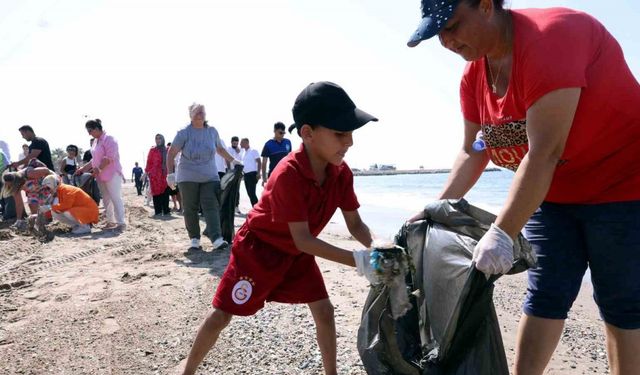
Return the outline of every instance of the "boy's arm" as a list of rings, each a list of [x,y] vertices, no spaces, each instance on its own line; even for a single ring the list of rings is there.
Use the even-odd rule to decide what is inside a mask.
[[[367,248],[371,247],[373,239],[369,228],[362,220],[357,210],[352,211],[342,211],[343,216],[348,229],[352,236]]]
[[[355,267],[355,262],[353,252],[348,250],[342,249],[332,245],[315,237],[311,234],[308,226],[308,222],[290,222],[288,224],[294,243],[299,250],[306,253],[339,263],[353,267]]]

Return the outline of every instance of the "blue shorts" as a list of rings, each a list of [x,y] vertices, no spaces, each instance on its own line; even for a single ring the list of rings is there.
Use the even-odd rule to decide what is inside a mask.
[[[590,267],[595,299],[604,322],[622,329],[640,329],[640,201],[632,201],[589,205],[561,204],[544,202],[531,218],[525,227],[525,234],[537,255],[539,267],[528,271],[528,289],[523,308],[524,313],[531,316],[550,319],[565,319],[579,291],[586,268]]]

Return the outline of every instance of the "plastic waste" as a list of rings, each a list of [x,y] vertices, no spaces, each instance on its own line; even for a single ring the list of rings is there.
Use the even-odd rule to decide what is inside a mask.
[[[473,142],[472,147],[474,151],[480,152],[485,150],[486,148],[486,142],[485,144],[483,133],[481,129],[476,135],[476,140]]]

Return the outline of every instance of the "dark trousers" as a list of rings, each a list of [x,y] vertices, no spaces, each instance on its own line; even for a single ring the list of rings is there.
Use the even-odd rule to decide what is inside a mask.
[[[251,172],[244,173],[244,177],[243,177],[246,190],[250,200],[252,207],[259,201],[256,195],[256,186],[258,182],[257,176],[257,172],[255,171]]]
[[[170,214],[169,203],[169,193],[170,191],[168,186],[163,193],[158,195],[154,195],[153,198],[154,210],[156,215],[161,214]]]
[[[196,238],[200,239],[200,226],[198,214],[199,207],[202,208],[206,226],[207,235],[212,242],[221,237],[220,216],[220,195],[221,193],[219,181],[214,181],[205,183],[191,182],[182,182],[178,183],[182,198],[183,209],[185,225],[190,239]]]
[[[142,195],[142,181],[140,178],[136,177],[135,178],[135,184],[137,192],[137,195]]]

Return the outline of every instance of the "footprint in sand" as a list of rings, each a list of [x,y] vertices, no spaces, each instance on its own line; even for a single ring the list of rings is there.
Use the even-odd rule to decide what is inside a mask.
[[[109,335],[114,333],[118,331],[120,328],[119,324],[116,322],[115,318],[108,318],[103,321],[103,325],[100,331],[102,335]]]

